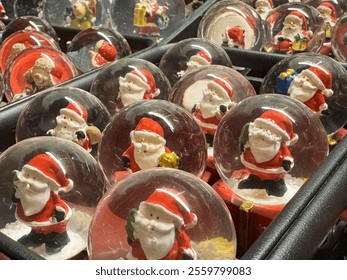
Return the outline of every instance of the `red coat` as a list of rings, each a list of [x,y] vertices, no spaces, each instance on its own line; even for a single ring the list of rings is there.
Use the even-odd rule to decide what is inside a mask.
[[[276,155],[270,160],[265,162],[259,163],[257,162],[250,149],[251,148],[246,148],[241,157],[241,161],[247,170],[252,174],[258,176],[262,180],[271,180],[275,181],[283,178],[287,171],[283,170],[282,164],[284,160],[290,160],[293,164],[293,158],[287,146],[282,142],[280,148]]]
[[[171,249],[166,256],[161,259],[162,260],[181,260],[184,252],[187,250],[192,250],[190,244],[190,239],[188,235],[186,233],[184,229],[179,229],[181,230],[176,230],[176,233],[174,243]],[[137,239],[136,238],[132,244],[132,255],[139,260],[147,260],[147,258],[142,248],[139,240]]]
[[[132,143],[128,149],[123,153],[123,156],[127,157],[130,161],[130,168],[132,172],[135,172],[141,170],[141,169],[136,162],[134,156],[134,144]],[[165,147],[165,153],[169,153],[172,152],[168,149],[170,148]]]
[[[327,109],[327,106],[325,102],[325,97],[321,91],[322,90],[317,90],[313,97],[304,103],[307,107],[309,107],[312,111],[316,112],[320,112],[323,110]]]
[[[291,39],[282,37],[282,31],[281,31],[274,37],[273,48],[274,50],[286,52],[292,50],[292,45],[294,40],[291,40]],[[302,33],[301,37],[309,39],[310,37],[310,35],[308,31],[302,31]],[[309,43],[308,41],[305,45],[305,49],[308,47]],[[279,38],[283,38],[283,42],[278,40]]]
[[[193,113],[193,115],[195,119],[205,134],[209,134],[214,135],[216,131],[218,125],[220,121],[216,116],[207,118],[204,118],[202,115],[200,108],[197,108]]]
[[[66,226],[68,221],[72,214],[72,211],[68,205],[55,193],[51,191],[50,195],[51,194],[47,202],[41,211],[35,214],[28,216],[25,215],[22,205],[20,202],[17,205],[15,214],[17,219],[30,227],[38,233],[45,233],[55,232],[62,233],[66,231]],[[62,222],[57,222],[54,218],[54,214],[56,210],[60,211],[65,213],[65,218]]]

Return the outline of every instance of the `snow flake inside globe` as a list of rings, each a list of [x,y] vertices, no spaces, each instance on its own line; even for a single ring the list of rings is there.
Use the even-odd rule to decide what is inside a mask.
[[[114,0],[112,10],[113,14],[113,18],[117,27],[118,32],[124,35],[128,35],[151,38],[155,40],[165,38],[176,31],[177,27],[185,20],[185,4],[183,0]]]
[[[234,0],[224,0],[215,4],[206,11],[199,25],[197,37],[204,38],[210,40],[215,43],[222,46],[235,48],[248,49],[259,51],[262,49],[264,41],[264,29],[261,17],[257,13],[252,7],[240,1]]]
[[[236,237],[234,225],[227,207],[215,191],[205,182],[193,175],[183,171],[165,168],[142,171],[131,175],[112,188],[99,204],[91,224],[88,245],[89,258],[94,260],[101,259],[117,260],[121,259],[134,260],[187,260],[191,259],[208,260],[234,259],[236,254]]]
[[[164,73],[154,64],[146,60],[135,58],[124,58],[107,66],[98,73],[91,86],[91,93],[98,97],[108,109],[111,115],[115,114],[119,110],[137,101],[144,100],[160,99],[167,100],[171,90],[170,84]]]
[[[344,13],[339,19],[336,23],[332,36],[331,41],[332,47],[332,51],[335,57],[338,61],[345,62],[347,61],[347,13]]]
[[[81,89],[69,87],[58,87],[60,88],[49,89],[32,99],[23,110],[19,116],[16,128],[16,140],[20,141],[24,139],[32,137],[49,135],[66,139],[71,141],[81,146],[87,151],[92,153],[96,157],[97,145],[101,138],[101,133],[108,123],[110,116],[107,110],[100,100],[93,95],[86,91]]]
[[[105,192],[107,186],[102,172],[96,160],[82,148],[72,142],[59,138],[37,137],[24,140],[12,146],[2,153],[0,157],[0,165],[2,169],[2,179],[0,183],[1,204],[0,231],[15,240],[47,259],[69,259],[86,250],[88,229],[97,204]]]
[[[347,104],[345,87],[347,87],[347,70],[339,63],[335,60],[324,55],[304,53],[306,54],[298,54],[285,58],[273,66],[266,75],[260,88],[260,93],[277,93],[287,95],[303,103],[315,113],[320,119],[324,126],[327,133],[330,134],[336,131],[347,123]]]
[[[287,4],[281,5],[271,11],[265,20],[266,40],[264,47],[265,51],[269,52],[273,52],[286,54],[290,54],[302,52],[318,52],[325,41],[325,25],[323,19],[315,8],[301,3],[291,3]]]
[[[206,165],[207,155],[205,138],[200,128],[191,115],[181,107],[168,101],[162,100],[150,100],[148,101],[140,101],[128,106],[117,113],[103,132],[103,136],[99,144],[98,155],[99,162],[107,178],[111,184],[116,181],[120,180],[132,173],[138,172],[140,170],[158,167],[171,167],[189,172],[199,177],[202,176]]]
[[[325,159],[328,153],[328,141],[323,127],[318,117],[300,102],[286,96],[275,94],[251,96],[237,104],[221,121],[216,132],[214,144],[214,154],[217,170],[221,178],[229,187],[232,191],[245,200],[261,205],[284,205],[314,172],[318,169]]]
[[[189,38],[191,39],[186,39],[179,42],[167,50],[160,60],[159,68],[163,71],[169,80],[172,86],[185,74],[189,73],[191,71],[203,66],[207,66],[212,64],[228,66],[231,67],[232,63],[228,55],[223,48],[208,40],[200,38]]]

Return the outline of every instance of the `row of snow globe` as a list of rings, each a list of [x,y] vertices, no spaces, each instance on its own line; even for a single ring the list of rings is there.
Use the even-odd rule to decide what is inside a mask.
[[[69,259],[84,251],[89,259],[235,259],[238,239],[242,239],[246,229],[235,223],[232,206],[247,202],[258,215],[264,211],[278,212],[296,193],[325,160],[329,150],[328,135],[334,135],[347,121],[347,106],[345,100],[346,70],[332,58],[318,54],[297,54],[283,59],[268,72],[258,95],[249,81],[232,67],[232,63],[223,48],[205,39],[195,38],[181,41],[168,49],[157,66],[148,61],[136,58],[123,58],[107,65],[99,71],[88,91],[71,87],[56,87],[44,90],[35,95],[20,114],[16,128],[16,143],[0,155],[0,165],[3,170],[0,181],[1,205],[0,230],[47,259]],[[248,230],[255,231],[259,221],[253,221]],[[218,174],[219,180],[212,180],[213,171]]]

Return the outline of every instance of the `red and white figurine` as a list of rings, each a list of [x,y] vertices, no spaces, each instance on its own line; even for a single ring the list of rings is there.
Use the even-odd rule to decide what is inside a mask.
[[[325,97],[329,97],[333,95],[332,84],[332,75],[330,71],[326,68],[320,65],[315,65],[317,66],[312,66],[302,71],[299,75],[295,76],[288,89],[288,94],[293,98],[303,103],[318,115],[322,115],[322,111],[328,110],[328,106],[325,100]]]
[[[293,10],[286,16],[283,22],[283,26],[282,30],[275,35],[273,39],[273,49],[276,51],[284,52],[287,54],[291,54],[295,51],[304,51],[308,48],[310,39],[312,38],[312,31],[308,30],[307,20],[304,14],[297,10]]]
[[[286,193],[287,188],[284,177],[294,166],[294,159],[288,147],[293,144],[298,140],[298,136],[293,130],[293,124],[290,118],[283,113],[276,110],[268,110],[252,122],[246,124],[242,129],[239,140],[242,153],[240,157],[242,163],[250,174],[247,178],[239,182],[238,189],[265,189],[268,195],[281,197]]]
[[[207,51],[203,50],[199,50],[198,52],[190,57],[186,65],[187,65],[187,68],[184,70],[182,70],[176,74],[180,77],[181,77],[185,74],[186,74],[192,71],[193,70],[198,69],[198,68],[203,66],[207,66],[211,65],[212,61],[212,57],[211,56]]]
[[[255,3],[255,7],[256,11],[260,16],[263,20],[265,20],[267,16],[272,10],[274,7],[272,0],[257,0]]]
[[[164,131],[161,125],[157,122],[144,116],[138,123],[134,130],[130,132],[131,143],[130,147],[123,153],[122,161],[124,167],[128,169],[129,172],[134,172],[145,169],[157,167],[168,167],[177,168],[179,164],[179,157],[166,146],[166,141],[164,137]]]
[[[176,192],[170,189],[156,189],[146,200],[140,203],[139,208],[130,210],[127,220],[126,228],[128,243],[131,245],[132,249],[127,256],[128,259],[151,260],[170,260],[197,259],[196,253],[190,243],[190,238],[185,230],[191,228],[197,224],[197,217],[189,208],[182,194]]]
[[[131,104],[137,101],[144,100],[142,99],[148,100],[152,99],[160,94],[160,90],[156,86],[156,82],[152,73],[144,68],[139,68],[127,73],[124,77],[119,77],[119,91],[117,101],[117,109],[119,110],[126,106]]]
[[[13,199],[16,204],[16,211],[15,213],[17,220],[31,228],[30,233],[19,238],[18,242],[28,247],[37,247],[45,243],[46,253],[50,255],[58,253],[69,243],[70,239],[66,229],[68,222],[72,215],[72,211],[68,205],[59,197],[59,192],[69,192],[73,187],[73,181],[66,177],[65,171],[58,159],[48,152],[47,153],[39,154],[30,159],[22,168],[20,171],[14,170],[14,183],[16,192]]]
[[[332,32],[337,20],[335,8],[333,4],[329,2],[323,2],[318,5],[317,9],[323,19],[325,23],[325,30],[326,38],[328,39],[332,38],[331,37]]]
[[[242,27],[238,26],[229,26],[225,28],[225,33],[222,34],[223,39],[222,46],[230,47],[235,48],[239,48],[244,49],[245,47],[245,31]]]
[[[116,60],[117,53],[117,49],[114,45],[107,41],[103,39],[97,42],[94,49],[89,51],[89,55],[91,58],[91,64],[93,68],[97,68],[102,66],[108,63],[112,62]]]
[[[100,141],[101,137],[101,131],[96,127],[92,125],[87,124],[88,113],[85,107],[80,103],[71,99],[72,98],[65,97],[65,99],[68,103],[65,108],[60,109],[59,114],[56,119],[57,124],[55,128],[49,130],[47,133],[49,135],[58,137],[75,142],[89,152],[92,150],[92,145],[96,144]]]

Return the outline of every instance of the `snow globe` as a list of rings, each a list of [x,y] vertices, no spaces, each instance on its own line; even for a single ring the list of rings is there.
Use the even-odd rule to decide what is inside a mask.
[[[74,258],[85,254],[89,226],[97,204],[106,191],[107,184],[96,160],[80,146],[65,139],[44,136],[24,140],[10,147],[0,155],[0,164],[2,168],[2,179],[0,184],[1,204],[0,231],[45,258],[54,260]]]
[[[319,52],[320,49],[325,41],[325,26],[324,21],[319,12],[314,7],[299,3],[290,3],[288,4],[281,5],[271,11],[265,20],[266,40],[264,46],[264,50],[268,52],[272,52],[286,54],[290,55],[294,53],[305,52]]]
[[[111,15],[111,4],[109,0],[62,0],[58,1],[54,0],[46,0],[44,4],[44,18],[50,23],[55,26],[59,26],[68,28],[84,30],[94,26],[102,26],[112,28],[114,28],[114,24]]]
[[[156,99],[167,100],[171,90],[170,83],[165,75],[157,66],[150,62],[142,59],[134,58],[123,58],[104,67],[97,75],[92,83],[90,92],[100,99],[112,115],[121,109],[137,101],[144,100],[149,100]]]
[[[8,101],[12,102],[34,94],[67,80],[72,78],[78,74],[77,70],[66,54],[54,48],[39,46],[22,51],[13,61],[13,63],[6,68],[4,74],[4,87],[5,95]]]
[[[97,145],[101,138],[101,133],[108,123],[110,116],[104,105],[95,96],[84,90],[71,87],[59,87],[45,90],[40,94],[31,99],[19,116],[16,128],[16,140],[17,142],[27,138],[49,135],[67,139],[77,144],[96,157]]]
[[[4,29],[1,34],[1,42],[2,42],[13,33],[17,32],[18,31],[24,30],[33,31],[31,30],[41,31],[48,34],[51,37],[58,42],[58,37],[52,25],[50,24],[45,20],[41,18],[33,16],[23,16],[12,20],[8,23]]]
[[[33,31],[24,30],[15,32],[8,37],[4,40],[0,47],[0,70],[2,75],[9,64],[10,65],[17,55],[22,51],[30,48],[34,46],[46,46],[54,48],[60,50],[60,48],[56,41],[46,33],[39,31],[31,30]]]
[[[208,9],[205,13],[200,22],[198,29],[197,37],[204,38],[210,40],[218,45],[233,48],[248,49],[258,51],[262,49],[264,41],[264,29],[262,19],[255,10],[255,9],[243,2],[236,0],[222,0],[224,1],[219,1]]]
[[[318,117],[302,103],[287,96],[276,94],[252,96],[239,102],[221,121],[216,131],[214,143],[214,155],[216,167],[221,179],[212,186],[219,193],[230,209],[232,217],[240,223],[236,227],[240,243],[244,252],[251,245],[283,207],[293,196],[310,176],[318,169],[325,159],[328,153],[328,142],[324,128]]]
[[[43,14],[43,10],[44,0],[14,0],[13,6],[14,8],[14,14],[15,18],[17,18],[23,16],[33,16],[42,18]]]
[[[110,123],[103,132],[103,136],[99,144],[98,153],[98,160],[107,178],[111,184],[118,181],[131,174],[142,170],[156,167],[160,168],[167,167],[183,170],[191,173],[199,177],[203,176],[207,158],[206,142],[204,135],[190,113],[186,112],[182,107],[165,100],[142,100],[125,107],[116,114],[115,114]]]
[[[71,41],[67,49],[67,54],[74,63],[77,68],[83,73],[102,66],[131,54],[131,50],[129,45],[125,38],[120,33],[104,27],[92,27],[85,30],[80,31]]]
[[[234,225],[229,212],[223,201],[209,185],[197,177],[184,171],[167,168],[146,170],[135,173],[118,183],[103,197],[98,206],[90,227],[88,246],[89,258],[93,260],[107,259],[112,260],[230,260],[235,259],[236,251],[236,237]]]
[[[342,65],[335,60],[325,55],[305,53],[306,54],[297,54],[286,58],[277,63],[267,73],[260,88],[260,93],[276,93],[290,96],[290,97],[300,101],[319,117],[325,128],[327,134],[333,133],[346,124],[347,120],[347,111],[346,94],[345,89],[347,85],[346,83],[347,71]]]
[[[166,37],[174,32],[183,21],[184,23],[185,15],[185,4],[183,0],[113,0],[112,17],[116,25],[118,32],[125,35],[150,38],[154,40],[159,40]]]
[[[336,23],[336,24],[333,31],[331,39],[332,48],[332,52],[334,56],[338,61],[342,62],[346,62],[347,60],[347,13],[344,13],[339,19]]]
[[[200,38],[191,38],[180,41],[166,51],[160,61],[159,68],[162,70],[169,80],[172,86],[185,74],[193,70],[203,66],[207,66],[212,64],[228,66],[231,67],[232,63],[228,55],[224,49],[216,44],[206,39]]]

